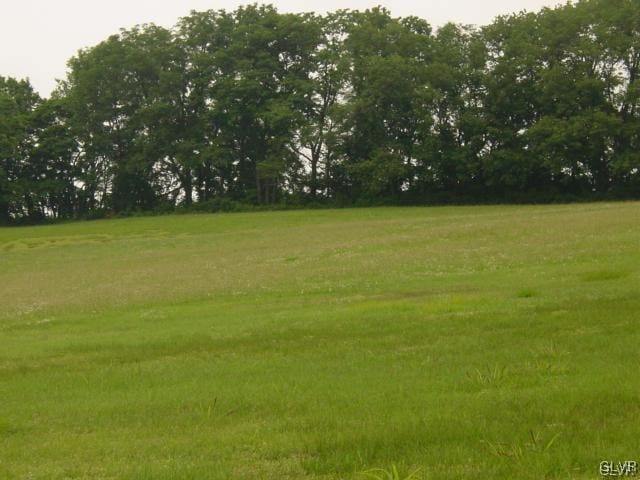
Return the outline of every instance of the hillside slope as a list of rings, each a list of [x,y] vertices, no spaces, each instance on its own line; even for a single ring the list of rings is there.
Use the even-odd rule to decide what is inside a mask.
[[[640,202],[577,205],[361,209],[137,218],[0,230],[0,478],[35,479],[358,479],[373,468],[398,469],[403,476],[418,470],[418,478],[596,478],[601,460],[637,460],[640,407],[640,329]]]

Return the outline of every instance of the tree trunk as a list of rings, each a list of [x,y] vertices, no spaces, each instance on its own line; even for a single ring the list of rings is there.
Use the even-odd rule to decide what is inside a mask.
[[[317,168],[319,160],[319,156],[317,152],[313,151],[312,153],[311,164],[310,190],[311,197],[315,200],[317,193]]]
[[[182,177],[181,182],[185,195],[185,201],[184,201],[186,205],[191,205],[193,202],[193,185],[192,181],[191,172],[187,171],[185,176]]]

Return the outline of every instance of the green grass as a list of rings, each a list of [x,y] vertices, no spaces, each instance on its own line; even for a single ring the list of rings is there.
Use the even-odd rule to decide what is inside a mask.
[[[0,230],[0,479],[508,479],[597,479],[600,460],[640,460],[640,328],[640,202],[578,205],[360,209],[141,218]]]

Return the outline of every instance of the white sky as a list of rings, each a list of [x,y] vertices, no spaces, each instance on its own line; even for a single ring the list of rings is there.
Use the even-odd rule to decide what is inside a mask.
[[[193,10],[221,9],[234,10],[238,5],[254,3],[250,0],[59,0],[3,0],[0,4],[0,75],[22,78],[29,77],[33,85],[42,95],[47,96],[55,85],[55,79],[65,77],[67,60],[76,54],[78,49],[97,44],[123,27],[127,28],[142,23],[154,23],[167,27],[174,25],[177,19]],[[273,0],[273,4],[282,12],[314,11],[320,13],[346,8],[363,10],[377,5],[386,6],[394,16],[415,15],[425,19],[436,27],[449,21],[481,25],[487,24],[497,15],[523,10],[536,11],[543,7],[556,5],[560,0],[333,0]]]

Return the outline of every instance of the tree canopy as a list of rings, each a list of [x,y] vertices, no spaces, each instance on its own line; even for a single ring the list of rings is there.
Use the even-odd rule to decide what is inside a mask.
[[[584,0],[537,12],[501,16],[485,28],[448,24],[436,30],[420,17],[395,18],[384,7],[361,11],[339,11],[325,15],[280,13],[272,6],[247,5],[234,11],[193,12],[169,29],[150,24],[123,30],[91,48],[82,50],[68,62],[68,74],[49,99],[39,98],[28,81],[0,77],[0,223],[5,223],[184,207],[215,208],[225,202],[266,205],[283,203],[370,204],[500,201],[521,201],[640,196],[640,4],[635,0]]]

